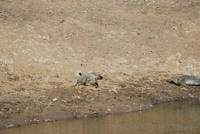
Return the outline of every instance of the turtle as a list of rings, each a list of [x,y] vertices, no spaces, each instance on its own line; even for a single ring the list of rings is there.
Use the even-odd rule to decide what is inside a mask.
[[[200,86],[200,76],[188,75],[183,75],[179,77],[173,77],[167,80],[167,82],[172,83],[179,86],[182,85],[196,86]]]
[[[77,80],[76,86],[77,85],[85,85],[85,86],[89,83],[91,85],[95,86],[97,89],[98,85],[99,87],[98,80],[100,80],[104,78],[100,75],[90,74],[92,73],[85,74],[79,73],[80,76]]]

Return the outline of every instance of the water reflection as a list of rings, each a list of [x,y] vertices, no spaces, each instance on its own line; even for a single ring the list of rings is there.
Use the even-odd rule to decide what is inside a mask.
[[[134,134],[132,133],[139,134],[196,134],[200,132],[200,103],[194,102],[177,102],[172,104],[164,104],[157,106],[150,110],[139,112],[125,114],[119,115],[111,115],[103,117],[95,118],[91,118],[79,120],[71,120],[63,121],[52,123],[47,123],[38,125],[34,125],[25,127],[6,130],[0,132],[0,134]]]

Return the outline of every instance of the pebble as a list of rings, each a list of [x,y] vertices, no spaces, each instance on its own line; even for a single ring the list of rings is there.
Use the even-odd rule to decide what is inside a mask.
[[[113,111],[109,108],[106,110],[109,112]]]
[[[115,89],[111,89],[111,90],[108,91],[110,92],[114,92],[116,94],[119,92]]]
[[[81,97],[77,95],[73,95],[72,98],[73,99],[80,99]]]
[[[63,103],[66,103],[66,100],[62,100]]]
[[[14,127],[14,124],[10,124],[6,127],[9,128]]]
[[[52,120],[48,119],[43,120],[46,122],[50,122]]]
[[[189,97],[194,98],[194,95],[190,94],[188,94]]]
[[[36,122],[40,122],[40,120],[34,118],[33,121]]]
[[[53,98],[52,101],[55,102],[59,99],[56,97],[57,98]]]

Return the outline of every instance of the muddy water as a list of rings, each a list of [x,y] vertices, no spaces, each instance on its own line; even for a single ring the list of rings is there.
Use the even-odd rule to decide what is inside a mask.
[[[0,132],[0,134],[134,134],[132,133],[139,134],[195,134],[200,133],[200,103],[194,102],[175,102],[177,103],[164,104],[156,106],[152,109],[141,112],[139,112],[117,115],[111,115],[103,117],[95,118],[91,118],[79,120],[71,120],[63,121],[52,123],[44,123],[44,124],[28,126],[24,127],[5,130]]]

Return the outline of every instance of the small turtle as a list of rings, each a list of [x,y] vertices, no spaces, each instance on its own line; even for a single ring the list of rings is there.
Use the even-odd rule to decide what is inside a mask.
[[[167,80],[167,82],[172,83],[179,86],[182,85],[198,86],[200,86],[200,77],[199,76],[187,75],[182,75],[184,76],[177,77],[173,77]]]
[[[85,74],[79,73],[80,76],[77,80],[76,86],[77,85],[85,85],[86,86],[88,82],[90,85],[93,85],[97,88],[99,86],[97,81],[103,79],[103,77],[99,75],[97,76],[93,74]]]

